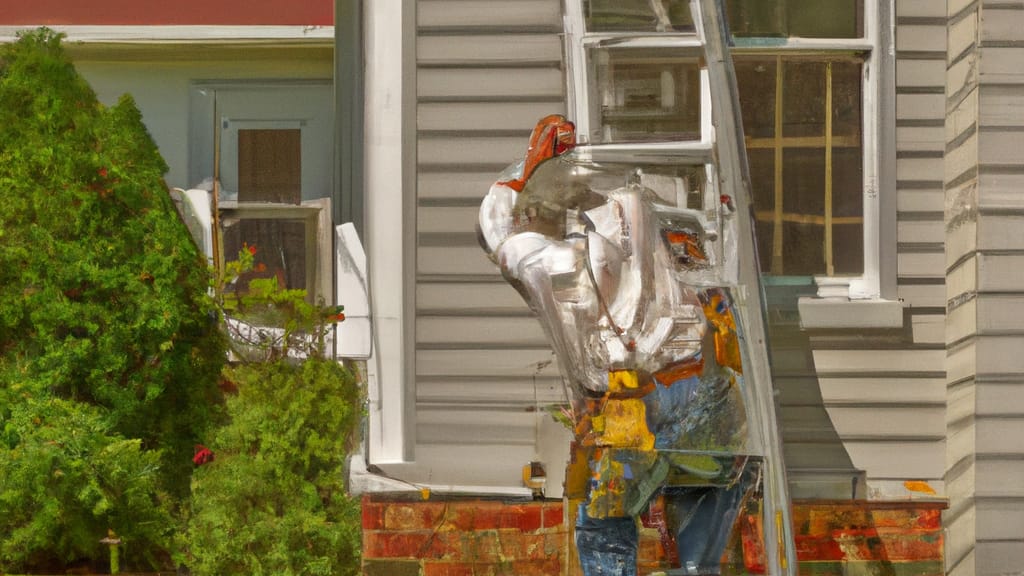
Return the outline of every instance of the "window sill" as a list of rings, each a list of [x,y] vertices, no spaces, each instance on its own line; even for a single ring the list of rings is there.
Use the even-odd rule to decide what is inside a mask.
[[[818,297],[801,297],[798,302],[801,324],[803,329],[895,329],[903,327],[903,303],[899,301],[876,299],[852,300],[845,297],[822,298]]]

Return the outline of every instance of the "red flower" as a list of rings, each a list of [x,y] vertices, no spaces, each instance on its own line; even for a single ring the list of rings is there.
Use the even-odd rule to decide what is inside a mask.
[[[246,247],[251,255],[255,255],[257,251],[257,249],[255,245],[251,246]]]
[[[193,458],[193,462],[195,466],[200,466],[213,461],[215,457],[213,452],[208,448],[200,444],[195,444],[195,454]]]
[[[99,176],[105,178],[108,176],[108,171],[105,167],[101,167],[98,171]]]

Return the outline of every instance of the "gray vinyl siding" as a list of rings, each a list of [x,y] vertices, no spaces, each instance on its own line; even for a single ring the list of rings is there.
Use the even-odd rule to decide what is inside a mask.
[[[561,9],[560,0],[419,0],[417,52],[417,190],[416,365],[416,456],[429,470],[419,472],[422,480],[465,485],[519,487],[521,466],[537,457],[536,442],[542,419],[550,418],[535,408],[564,400],[562,385],[541,327],[515,291],[503,281],[496,266],[487,259],[476,239],[476,219],[481,199],[502,169],[524,155],[531,129],[540,116],[566,112],[561,42]]]
[[[947,326],[949,411],[948,416],[947,478],[952,502],[945,518],[948,529],[947,562],[951,574],[982,574],[1016,572],[1024,561],[1024,442],[1024,324],[1024,277],[1020,267],[1024,262],[1024,104],[1024,3],[999,1],[949,2],[949,44],[946,137],[947,169],[945,175],[947,204],[950,208],[947,220],[949,321]]]
[[[945,197],[950,209],[946,220],[948,325],[946,331],[948,376],[947,381],[947,428],[946,481],[951,503],[943,518],[947,533],[946,548],[947,570],[949,574],[974,574],[977,509],[974,497],[976,470],[975,448],[977,431],[975,409],[977,361],[976,357],[977,255],[977,213],[976,209],[978,148],[977,140],[978,60],[977,30],[978,3],[950,2],[948,8],[947,36],[949,43],[946,78],[947,117],[944,142],[947,161],[944,176]]]
[[[418,0],[418,116],[416,338],[417,460],[474,445],[480,458],[460,458],[462,483],[517,485],[519,467],[532,458],[540,420],[535,407],[565,398],[557,368],[538,323],[478,247],[475,235],[476,206],[500,170],[523,153],[531,125],[542,115],[565,111],[559,0]],[[869,486],[900,486],[905,479],[928,480],[940,488],[946,469],[946,275],[943,166],[946,147],[946,18],[944,2],[897,0],[896,104],[897,110],[897,291],[905,306],[903,329],[868,333],[820,332],[810,334],[821,400],[854,466],[866,472]],[[804,404],[816,391],[784,390],[781,420],[792,424],[786,441],[797,443],[815,432],[798,428],[815,407]],[[801,447],[801,469],[829,468],[832,451]],[[1015,174],[993,173],[987,176],[1013,186]]]
[[[946,14],[943,1],[896,0],[896,151],[881,150],[882,154],[896,154],[897,297],[904,303],[903,329],[851,332],[836,330],[810,334],[822,399],[854,466],[865,472],[869,498],[899,495],[904,479],[925,480],[941,491],[945,465],[945,355],[945,285],[943,168],[945,147]]]

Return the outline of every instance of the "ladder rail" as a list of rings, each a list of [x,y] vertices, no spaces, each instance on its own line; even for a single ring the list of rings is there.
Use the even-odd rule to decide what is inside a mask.
[[[568,63],[567,86],[568,108],[577,125],[581,141],[574,154],[597,161],[708,166],[708,184],[734,199],[736,211],[738,262],[727,262],[723,277],[736,284],[745,343],[744,372],[751,392],[746,395],[754,414],[751,425],[765,459],[764,498],[764,534],[768,571],[774,576],[794,576],[797,572],[789,494],[768,351],[764,298],[755,243],[752,194],[736,80],[731,55],[731,43],[723,0],[688,0],[695,30],[684,32],[587,32],[582,0],[563,0],[565,55]],[[595,107],[601,105],[593,91],[588,51],[599,49],[630,49],[663,50],[675,57],[703,56],[704,64],[701,74],[701,139],[693,141],[662,141],[637,143],[591,142]]]
[[[703,35],[716,133],[715,138],[720,189],[731,191],[737,207],[739,280],[746,306],[739,307],[745,312],[744,325],[749,352],[745,371],[752,376],[756,399],[761,404],[757,412],[770,482],[766,482],[767,490],[764,530],[769,566],[777,567],[789,576],[796,573],[796,562],[788,488],[769,357],[764,307],[765,298],[758,267],[758,258],[753,225],[754,217],[750,180],[736,79],[729,48],[729,35],[722,0],[691,0],[693,16]]]

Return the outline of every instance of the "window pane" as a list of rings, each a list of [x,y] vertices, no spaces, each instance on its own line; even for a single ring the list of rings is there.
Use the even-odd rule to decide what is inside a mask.
[[[863,10],[861,0],[727,0],[726,4],[731,33],[738,37],[793,37],[816,38],[860,38],[863,34],[862,14]]]
[[[862,92],[861,88],[862,66],[860,62],[839,60],[831,62],[833,120],[832,129],[833,136],[855,137],[858,141],[862,128],[861,114],[862,106]]]
[[[825,268],[824,253],[824,227],[820,225],[795,222],[786,222],[783,226],[784,235],[783,250],[785,255],[783,268],[781,274],[786,275],[810,275],[821,274]]]
[[[775,178],[774,155],[774,149],[748,149],[748,160],[754,207],[756,211],[772,211],[774,207],[774,182]]]
[[[583,7],[587,30],[591,32],[688,32],[694,29],[688,0],[583,0]]]
[[[862,150],[859,146],[852,148],[833,148],[832,167],[832,193],[833,215],[837,217],[862,217],[863,213],[863,177]]]
[[[731,34],[740,37],[858,38],[863,36],[862,0],[726,0],[727,14]],[[694,29],[688,0],[582,0],[587,32],[690,32]]]
[[[761,272],[767,272],[771,270],[773,240],[774,236],[774,227],[770,219],[764,220],[759,217],[755,222],[754,229],[755,227],[756,246],[760,268]]]
[[[833,227],[833,248],[835,273],[841,275],[858,275],[863,273],[863,251],[864,241],[862,224],[838,224]]]
[[[779,37],[786,36],[785,32],[783,4],[778,0],[727,0],[726,7],[731,35],[745,37]]]
[[[225,259],[234,260],[244,244],[257,249],[254,259],[256,270],[241,276],[236,285],[236,291],[245,292],[251,279],[276,277],[281,285],[290,289],[306,289],[306,269],[305,222],[296,220],[272,219],[244,219],[225,222],[223,238]]]
[[[861,141],[861,62],[847,56],[741,56],[736,64],[757,223],[757,238],[760,264],[766,273],[793,275],[818,274],[858,274],[863,272],[863,153]],[[782,105],[776,103],[776,82],[781,73]],[[781,138],[773,134],[776,120],[782,124]],[[775,209],[776,194],[781,194],[781,209]],[[831,138],[825,133],[831,117]]]
[[[776,59],[738,58],[735,63],[738,90],[745,134],[746,138],[770,138],[774,136],[776,83]]]
[[[238,200],[245,202],[267,202],[297,204],[301,203],[301,129],[239,129],[238,134]]]
[[[862,36],[862,2],[857,0],[786,0],[786,13],[788,28],[786,35],[793,37],[816,38],[856,38]]]
[[[599,48],[591,50],[590,55],[596,81],[595,91],[592,95],[592,110],[599,111],[600,117],[594,118],[590,139],[593,143],[695,140],[700,139],[700,90],[699,67],[695,58],[667,57],[660,50]]]
[[[792,148],[783,150],[783,209],[786,214],[824,216],[825,202],[825,150],[818,148]]]
[[[825,131],[826,87],[826,66],[824,62],[790,60],[783,63],[783,135],[787,137],[814,136],[823,136]]]

